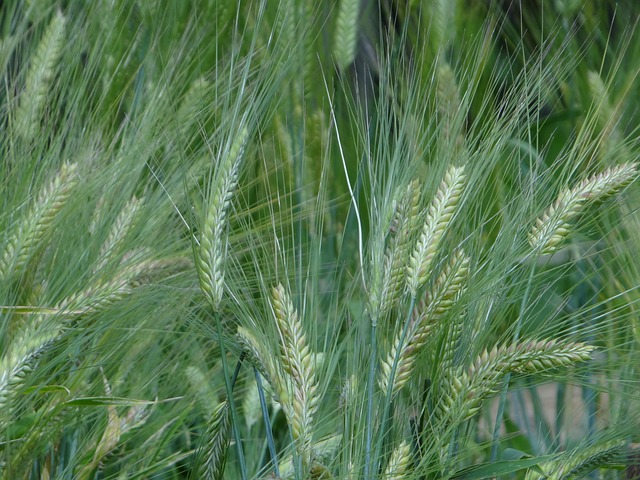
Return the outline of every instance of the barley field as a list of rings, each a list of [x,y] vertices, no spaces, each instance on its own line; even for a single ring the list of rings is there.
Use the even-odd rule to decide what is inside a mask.
[[[197,479],[398,479],[638,479],[640,471],[640,3],[614,0],[7,0],[0,3],[0,191],[0,478],[10,480]]]

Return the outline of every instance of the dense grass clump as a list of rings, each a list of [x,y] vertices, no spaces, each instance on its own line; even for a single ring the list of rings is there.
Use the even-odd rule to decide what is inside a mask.
[[[12,0],[0,6],[1,121],[0,126],[0,477],[8,479],[241,479],[260,478],[327,479],[634,478],[640,468],[640,327],[638,309],[640,276],[639,155],[639,7],[632,2],[536,2],[293,0],[242,2],[219,0],[121,0],[88,2]]]

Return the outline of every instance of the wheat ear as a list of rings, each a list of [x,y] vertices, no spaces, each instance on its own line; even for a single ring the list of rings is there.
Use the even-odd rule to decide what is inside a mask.
[[[64,206],[78,180],[76,164],[64,164],[56,176],[40,193],[35,203],[24,216],[9,240],[0,258],[0,280],[19,275],[52,230],[55,217]]]
[[[408,325],[405,336],[400,332],[396,337],[392,347],[386,358],[382,361],[379,385],[383,391],[387,391],[392,380],[392,394],[397,394],[411,377],[415,361],[420,352],[426,344],[436,324],[453,306],[465,289],[469,268],[469,259],[460,248],[453,254],[449,263],[438,278],[432,292],[427,294],[426,307],[422,310],[415,309]],[[395,374],[392,372],[396,364]]]
[[[343,70],[350,66],[355,57],[356,48],[358,36],[358,25],[360,5],[360,0],[340,0],[338,10],[335,30],[333,55],[336,63],[339,69]]]
[[[290,382],[292,389],[291,408],[284,411],[289,411],[289,423],[299,454],[306,465],[310,465],[311,455],[311,444],[313,433],[313,420],[318,404],[318,387],[312,362],[312,354],[307,344],[298,315],[284,287],[280,284],[272,290],[272,306],[281,340],[281,353],[280,358],[282,367]]]
[[[134,196],[127,202],[117,217],[111,229],[107,238],[101,247],[98,263],[94,269],[95,273],[105,267],[113,258],[118,249],[122,244],[124,239],[129,231],[133,228],[136,217],[139,210],[142,205],[143,199],[138,199]]]
[[[420,219],[419,211],[420,207],[420,182],[416,178],[409,184],[398,200],[391,227],[393,235],[385,252],[379,311],[378,317],[383,317],[385,313],[389,311],[395,302],[401,297],[404,287],[403,283],[405,279],[407,262],[412,241]]]
[[[57,11],[48,26],[31,62],[24,89],[20,96],[20,102],[16,117],[17,132],[27,142],[32,140],[36,136],[49,93],[55,70],[60,58],[65,35],[65,18],[60,11]]]
[[[491,350],[482,352],[467,369],[460,367],[449,374],[443,383],[443,394],[436,410],[440,418],[447,417],[461,423],[473,417],[480,409],[485,399],[498,392],[504,375],[508,373],[521,373],[528,374],[541,373],[550,369],[566,367],[589,359],[594,347],[582,343],[562,342],[554,340],[525,341],[507,346],[496,346]]]
[[[544,254],[553,254],[564,239],[569,234],[571,227],[571,222],[583,209],[587,203],[602,200],[616,193],[626,186],[635,179],[638,173],[636,163],[626,163],[605,170],[584,180],[572,188],[564,190],[542,216],[537,219],[529,236],[529,243],[534,250]]]
[[[213,412],[206,431],[205,436],[206,443],[201,448],[198,456],[199,462],[197,469],[198,473],[198,478],[208,480],[219,480],[223,478],[228,447],[230,442],[231,418],[229,405],[226,400],[217,406]]]
[[[387,480],[402,480],[406,478],[409,470],[411,459],[411,448],[410,444],[404,441],[394,449],[389,459],[385,472],[384,478]]]
[[[618,440],[616,441],[610,441],[585,447],[584,446],[562,455],[557,459],[539,466],[544,474],[532,469],[527,472],[525,479],[530,480],[544,479],[551,480],[567,480],[575,478],[582,478],[600,466],[616,457],[622,453],[625,445],[623,441]]]
[[[456,211],[463,192],[465,182],[464,167],[451,166],[448,170],[429,208],[421,234],[409,259],[409,264],[407,268],[407,285],[411,294],[414,298],[418,291],[427,281],[431,272],[433,260],[437,252],[441,240]]]
[[[217,310],[222,299],[224,283],[224,264],[227,248],[227,213],[233,193],[237,184],[239,169],[248,136],[248,129],[243,126],[226,154],[222,159],[216,171],[209,201],[209,205],[202,229],[199,245],[196,252],[196,268],[198,273],[201,289],[212,306]]]

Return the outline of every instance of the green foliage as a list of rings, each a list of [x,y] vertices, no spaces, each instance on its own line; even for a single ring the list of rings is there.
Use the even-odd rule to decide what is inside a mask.
[[[640,418],[639,350],[640,218],[638,212],[639,96],[640,10],[633,2],[537,2],[293,0],[242,2],[227,0],[101,0],[92,2],[11,0],[0,7],[0,67],[4,87],[0,105],[0,479],[395,478],[572,478],[598,471],[602,478],[629,478],[638,470]]]

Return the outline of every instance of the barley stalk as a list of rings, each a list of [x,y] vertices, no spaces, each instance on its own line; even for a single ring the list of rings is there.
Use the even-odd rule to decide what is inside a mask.
[[[197,468],[198,474],[198,478],[208,480],[219,480],[223,478],[226,460],[227,451],[230,441],[231,420],[229,402],[225,401],[217,406],[213,412],[206,431],[205,436],[206,444],[201,447],[198,457],[199,463]]]
[[[0,279],[6,279],[19,274],[42,245],[52,229],[55,217],[63,207],[70,195],[78,180],[76,164],[64,164],[56,176],[40,193],[35,203],[24,216],[7,243],[0,259]]]
[[[284,287],[280,284],[272,290],[272,306],[281,339],[281,353],[280,358],[284,372],[288,376],[292,389],[291,408],[284,411],[289,411],[289,423],[299,454],[306,465],[310,465],[311,455],[311,444],[313,433],[313,420],[318,404],[318,387],[312,362],[312,354],[307,344],[298,315]]]
[[[66,20],[62,13],[58,10],[51,20],[36,50],[27,75],[25,87],[20,96],[20,102],[16,117],[17,132],[27,142],[33,140],[36,136],[49,93],[55,70],[59,61],[65,36],[65,28]]]
[[[449,263],[438,278],[432,292],[427,295],[427,307],[421,311],[415,309],[406,330],[406,335],[398,334],[388,355],[382,362],[379,384],[383,391],[387,391],[391,380],[393,381],[392,394],[397,394],[412,376],[415,359],[426,344],[437,322],[453,307],[464,290],[469,269],[469,259],[460,248],[453,254]],[[394,374],[394,364],[396,365]]]
[[[389,459],[385,472],[384,478],[387,480],[402,480],[406,478],[410,466],[411,458],[411,448],[410,444],[404,441],[394,449]]]
[[[433,260],[437,252],[441,240],[457,209],[463,191],[465,179],[464,168],[452,166],[448,170],[429,208],[421,234],[409,259],[409,264],[407,268],[407,284],[411,294],[414,298],[418,291],[427,281],[431,272]]]
[[[199,277],[201,289],[207,299],[217,311],[223,296],[224,280],[224,264],[227,248],[227,212],[234,191],[237,184],[239,169],[248,136],[248,129],[243,127],[219,165],[217,169],[207,212],[202,229],[199,245],[196,252],[196,266]]]
[[[637,163],[626,163],[605,170],[584,180],[572,188],[564,190],[542,216],[537,219],[529,236],[529,243],[534,250],[544,254],[551,254],[555,252],[566,236],[570,233],[571,223],[574,217],[581,213],[587,203],[602,200],[616,193],[633,181],[637,175]]]

